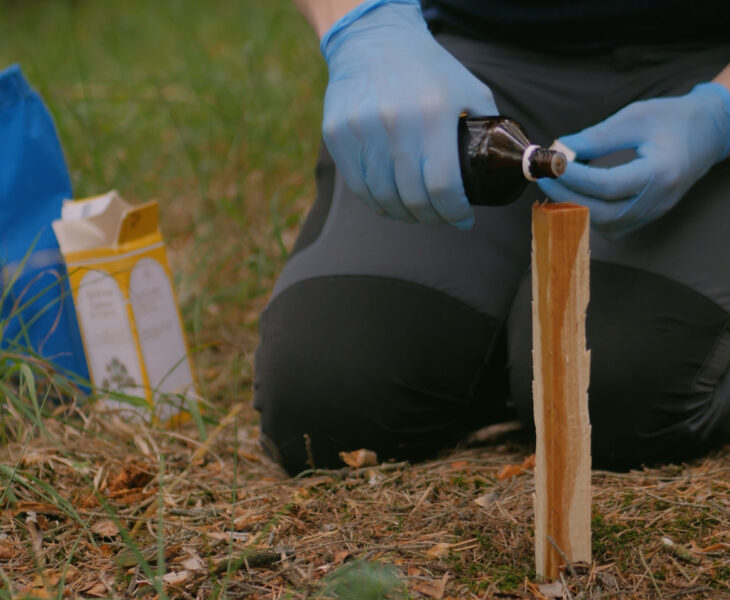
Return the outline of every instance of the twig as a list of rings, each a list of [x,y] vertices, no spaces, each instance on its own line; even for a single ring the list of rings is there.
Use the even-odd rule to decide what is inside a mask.
[[[677,560],[672,556],[670,556],[670,558],[675,566],[681,573],[689,583],[693,583],[693,580],[686,571],[681,565],[679,561]]]
[[[293,479],[301,479],[312,476],[323,475],[340,478],[348,476],[355,477],[371,471],[388,471],[407,467],[410,463],[407,461],[392,463],[382,463],[378,465],[370,467],[364,467],[353,469],[349,467],[344,467],[337,469],[324,469],[318,468],[305,470],[296,475]],[[279,482],[265,486],[261,488],[256,488],[257,491],[266,487],[278,487],[282,484]]]
[[[413,515],[417,510],[425,501],[434,489],[434,485],[432,481],[427,488],[419,498],[407,516],[406,520],[413,516]]]
[[[572,564],[566,555],[563,551],[557,544],[550,534],[546,535],[548,540],[553,547],[559,554],[564,561],[568,570],[573,577],[577,579],[578,577],[577,573],[574,568]]]
[[[648,491],[644,491],[644,494],[660,501],[673,505],[682,507],[686,507],[704,510],[711,508],[704,504],[691,503],[673,500],[659,496]]]
[[[684,596],[697,594],[705,592],[710,592],[717,591],[713,588],[708,586],[697,586],[693,588],[682,589],[675,592],[668,596],[668,598],[672,598],[680,596]]]
[[[244,564],[250,577],[250,567],[261,567],[270,565],[294,554],[294,550],[289,547],[277,547],[275,548],[251,549],[245,550],[237,557],[227,556],[214,562],[214,569],[216,573],[221,573],[227,571],[230,565],[232,571],[239,570]]]
[[[650,578],[658,597],[661,598],[662,594],[652,573],[650,569],[643,553],[641,549],[639,549],[639,553],[640,559],[645,569]]]
[[[567,595],[568,596],[568,600],[573,600],[573,598],[572,594],[569,589],[568,585],[565,579],[564,574],[562,571],[560,574],[560,579],[563,586],[563,590]]]
[[[303,436],[305,444],[305,448],[307,456],[306,464],[310,466],[311,469],[316,469],[312,448],[311,439],[308,433],[304,433]]]
[[[238,403],[233,408],[219,424],[206,440],[193,454],[188,465],[165,489],[165,494],[172,494],[179,484],[186,480],[190,468],[201,458],[205,455],[222,431],[226,429],[244,407],[243,403]],[[139,520],[130,531],[130,536],[135,536],[139,531],[142,525],[143,521]],[[157,508],[156,504],[150,504],[145,512],[143,516],[149,517],[153,511]]]

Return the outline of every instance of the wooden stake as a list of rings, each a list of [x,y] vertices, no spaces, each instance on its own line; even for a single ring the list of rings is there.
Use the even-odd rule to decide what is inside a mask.
[[[591,469],[590,428],[587,397],[590,361],[585,335],[585,317],[589,294],[589,208],[570,204],[536,203],[532,211],[533,366],[534,375],[533,392],[537,440],[535,476],[535,532],[536,570],[539,577],[558,578],[560,564],[591,560]]]

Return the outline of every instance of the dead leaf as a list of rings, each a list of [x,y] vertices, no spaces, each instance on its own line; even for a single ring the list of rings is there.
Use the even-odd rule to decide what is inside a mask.
[[[26,587],[21,589],[19,593],[21,597],[28,597],[32,598],[36,600],[43,600],[55,598],[56,594],[50,591],[44,587]]]
[[[100,581],[93,584],[84,590],[82,590],[85,594],[96,597],[103,597],[107,596],[107,586],[102,582]]]
[[[448,552],[452,545],[448,543],[442,542],[437,543],[425,552],[426,556],[432,559],[436,559],[445,556]]]
[[[555,581],[551,583],[538,584],[538,588],[541,594],[548,598],[563,598],[564,594],[564,587],[561,581]]]
[[[0,545],[0,560],[9,560],[13,558],[17,555],[17,551],[13,548],[7,545],[3,544],[4,545]]]
[[[70,564],[66,569],[65,574],[65,579],[64,579],[66,583],[71,583],[77,580],[81,576],[81,571],[77,568]]]
[[[450,575],[446,572],[440,580],[422,581],[416,581],[411,584],[411,588],[427,596],[436,600],[442,600],[444,595],[445,589]]]
[[[55,586],[63,579],[65,584],[69,584],[78,579],[81,573],[77,568],[72,565],[68,565],[66,569],[55,572],[52,573],[47,576],[47,580],[50,585]]]
[[[141,488],[147,485],[155,476],[147,470],[142,462],[135,461],[125,465],[122,470],[112,477],[109,482],[108,487],[111,492]]]
[[[374,451],[365,449],[361,449],[350,452],[340,452],[339,456],[344,463],[353,468],[369,467],[378,465],[377,455]]]
[[[520,465],[512,464],[503,466],[497,475],[497,479],[501,481],[525,474],[529,470],[535,469],[535,455],[533,454],[525,459]]]
[[[473,500],[476,504],[484,508],[490,506],[497,500],[498,496],[497,492],[491,491]]]
[[[497,475],[497,480],[502,481],[525,474],[525,470],[519,465],[511,465],[506,465],[501,468]]]
[[[116,537],[119,533],[117,526],[112,519],[101,519],[95,523],[92,527],[92,532],[104,538],[112,538]]]
[[[206,571],[206,565],[204,561],[196,554],[182,561],[181,565],[185,570],[190,571]]]
[[[343,563],[346,558],[350,555],[350,551],[346,550],[338,550],[334,552],[333,561],[335,564],[339,564]]]
[[[182,570],[183,571],[171,572],[168,573],[162,577],[164,583],[168,585],[179,585],[191,579],[193,575],[190,571]]]

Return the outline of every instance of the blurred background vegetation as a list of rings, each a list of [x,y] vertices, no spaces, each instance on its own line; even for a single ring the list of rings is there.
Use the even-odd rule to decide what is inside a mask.
[[[290,0],[218,0],[214,2],[178,0],[107,2],[91,0],[6,0],[0,3],[0,68],[18,62],[53,114],[71,174],[76,198],[116,189],[132,203],[155,199],[161,203],[161,225],[167,241],[181,307],[205,396],[210,400],[237,400],[250,386],[258,315],[314,194],[312,174],[318,146],[322,96],[327,75],[315,37]]]

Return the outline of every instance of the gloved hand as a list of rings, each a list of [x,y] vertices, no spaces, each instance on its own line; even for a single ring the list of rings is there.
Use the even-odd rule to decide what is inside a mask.
[[[578,160],[591,160],[622,149],[635,149],[637,158],[625,164],[610,168],[593,167],[573,162],[569,164],[565,174],[556,180],[543,179],[537,183],[546,195],[557,202],[573,202],[590,207],[593,227],[610,239],[620,237],[660,217],[672,208],[699,178],[730,153],[730,90],[717,83],[704,83],[696,86],[687,95],[634,102],[599,124],[559,140],[577,153]]]
[[[324,101],[323,133],[325,142],[348,187],[375,211],[405,221],[432,224],[447,222],[465,230],[473,226],[473,212],[466,198],[461,178],[457,140],[458,119],[462,112],[483,115],[498,115],[491,91],[434,40],[427,28],[417,0],[368,0],[336,22],[322,39],[321,48],[329,68],[329,82]]]

